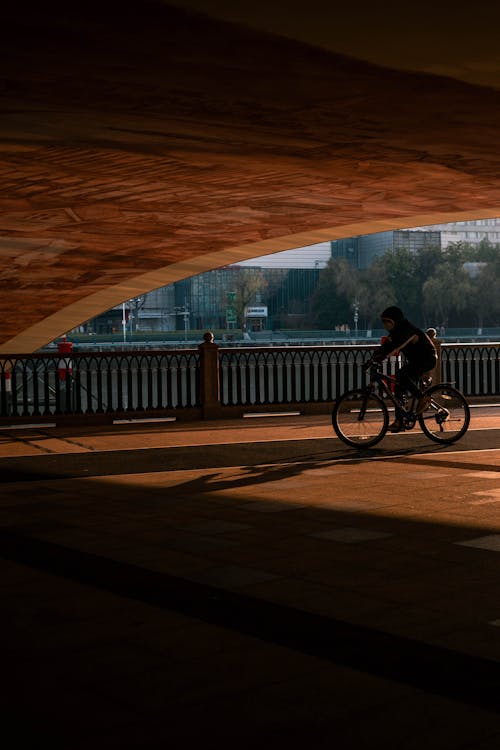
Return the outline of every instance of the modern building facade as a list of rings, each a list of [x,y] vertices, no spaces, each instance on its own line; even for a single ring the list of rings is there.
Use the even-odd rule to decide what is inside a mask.
[[[441,233],[441,245],[444,250],[450,243],[465,242],[472,244],[479,244],[482,240],[486,240],[494,245],[500,243],[500,218],[471,221],[432,225],[418,228],[419,230],[432,231],[437,231]]]
[[[249,330],[289,328],[299,328],[310,312],[311,301],[322,270],[331,258],[345,258],[355,268],[361,269],[369,267],[377,257],[401,247],[416,252],[426,247],[438,247],[445,249],[450,243],[463,242],[477,244],[486,239],[493,244],[500,243],[500,219],[487,219],[360,235],[259,257],[194,276],[156,290],[125,304],[126,325],[130,332],[145,331],[199,330],[240,328],[247,325]],[[118,306],[90,322],[90,329],[98,333],[120,332],[123,326],[123,306]],[[255,290],[245,303],[255,309],[260,307],[268,313],[259,320],[252,313],[247,321],[243,312],[235,309],[235,302],[246,283]]]
[[[425,247],[434,246],[441,247],[441,232],[437,230],[425,230],[416,229],[412,230],[397,230],[356,236],[331,242],[331,253],[333,258],[344,258],[354,267],[360,269],[369,267],[377,257],[382,255],[389,251],[393,251],[398,248],[403,248],[415,252]]]

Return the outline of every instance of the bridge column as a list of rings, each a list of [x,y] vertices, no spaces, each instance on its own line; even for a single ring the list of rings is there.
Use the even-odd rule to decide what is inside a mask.
[[[214,334],[207,331],[204,335],[204,342],[198,346],[200,354],[200,394],[203,418],[207,419],[221,417],[220,387],[218,345],[214,343]]]

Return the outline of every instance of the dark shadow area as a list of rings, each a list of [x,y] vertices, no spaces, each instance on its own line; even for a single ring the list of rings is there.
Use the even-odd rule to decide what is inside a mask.
[[[89,685],[89,675],[108,692],[103,715],[115,698],[115,727],[107,730],[115,745],[100,736],[96,747],[156,747],[153,736],[183,738],[190,717],[206,699],[212,710],[221,703],[210,692],[220,670],[227,676],[225,703],[239,677],[237,662],[231,653],[211,654],[209,675],[197,656],[205,635],[200,627],[219,627],[222,640],[247,637],[277,649],[277,672],[263,681],[287,682],[286,660],[304,655],[329,668],[354,670],[353,680],[381,679],[434,700],[448,700],[457,717],[462,711],[483,710],[497,723],[500,710],[500,661],[486,622],[496,614],[498,555],[452,544],[485,532],[484,523],[462,522],[455,527],[437,517],[390,514],[398,504],[408,500],[391,485],[392,507],[347,509],[307,505],[271,514],[254,511],[247,505],[287,502],[283,492],[274,500],[258,491],[268,483],[314,475],[316,468],[335,497],[357,482],[358,467],[380,464],[381,480],[392,463],[466,469],[487,465],[456,460],[434,462],[418,453],[446,454],[447,450],[416,435],[409,440],[395,436],[379,448],[359,454],[333,439],[303,440],[69,454],[1,460],[5,518],[0,534],[0,556],[7,571],[3,591],[5,643],[9,645],[5,689],[15,737],[16,721],[25,714],[19,738],[40,711],[33,686],[42,684],[48,696],[62,696],[75,691],[75,705],[66,710],[82,713],[91,733],[99,734],[99,697]],[[439,580],[430,598],[443,594],[453,612],[436,631],[421,629],[408,618],[422,606],[439,622],[444,607],[426,607],[425,588],[437,573]],[[211,583],[210,571],[234,568],[239,573],[271,572],[271,588],[235,591],[231,583]],[[378,542],[351,544],[312,539],[314,532],[355,527],[388,533]],[[313,712],[319,696],[300,691],[300,705],[307,705],[308,724],[295,721],[293,701],[281,726],[295,727],[304,743],[312,726],[326,726]],[[178,468],[199,471],[198,475],[173,485],[138,477],[123,485],[112,476],[172,471]],[[376,583],[380,609],[392,613],[394,627],[377,626],[377,619],[357,605]],[[265,699],[235,692],[233,698],[237,721],[265,712]],[[127,738],[129,699],[142,724],[150,726],[151,737]],[[191,703],[168,705],[168,690],[181,690],[185,683],[195,696]],[[473,623],[457,610],[473,607],[477,588],[483,589],[483,610]],[[162,633],[161,614],[182,618],[174,634]],[[478,654],[466,633],[476,624],[485,645]],[[8,689],[13,674],[25,708],[23,712]],[[59,730],[41,716],[38,729],[47,738]],[[178,640],[180,662],[165,660],[161,647],[171,652]],[[492,439],[478,434],[468,444],[473,451]],[[138,698],[137,680],[142,687],[152,683],[151,696]],[[7,499],[21,481],[22,503]],[[61,743],[64,748],[86,748],[85,740]],[[357,688],[353,711],[364,696],[365,686]],[[315,575],[329,567],[335,572],[330,579]],[[288,587],[291,596],[280,600],[279,586]],[[218,470],[237,466],[232,478]],[[333,738],[337,724],[329,719],[329,736]],[[331,606],[318,611],[323,595]],[[206,724],[218,728],[217,713]],[[373,717],[364,719],[370,737]],[[398,713],[398,704],[380,710]],[[93,475],[93,483],[78,481]],[[335,711],[333,696],[327,710]],[[364,478],[364,492],[372,489]],[[61,707],[49,709],[55,717]],[[229,527],[220,533],[217,524]]]
[[[353,624],[194,582],[25,536],[7,529],[0,532],[0,554],[3,558],[158,607],[162,607],[314,656],[382,677],[402,682],[427,691],[500,713],[500,662],[480,658]]]
[[[305,462],[317,463],[332,460],[337,464],[344,461],[349,463],[362,462],[372,459],[411,455],[422,452],[422,435],[416,435],[409,445],[393,440],[385,446],[363,451],[348,448],[335,438],[322,438],[292,441],[288,440],[196,446],[182,446],[112,451],[90,451],[83,453],[39,455],[0,458],[0,483],[20,482],[64,478],[157,472],[191,469],[205,469],[235,466],[252,466],[285,462],[290,465]],[[428,443],[428,452],[442,452],[452,448]]]

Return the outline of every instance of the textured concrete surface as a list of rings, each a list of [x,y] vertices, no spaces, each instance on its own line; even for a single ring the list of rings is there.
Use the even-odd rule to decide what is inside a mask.
[[[470,432],[450,449],[431,444],[420,432],[387,437],[377,450],[355,453],[332,437],[327,417],[274,417],[242,430],[234,423],[121,425],[102,428],[0,430],[1,515],[0,538],[3,644],[2,684],[3,734],[14,747],[33,747],[34,742],[62,748],[151,748],[197,744],[251,747],[257,742],[285,742],[293,747],[379,748],[494,749],[500,742],[499,550],[500,426],[497,409],[475,408]]]
[[[5,34],[0,52],[3,75],[0,128],[0,318],[2,351],[32,351],[75,325],[127,298],[186,276],[245,258],[351,234],[464,218],[500,216],[499,125],[499,90],[432,75],[387,69],[286,39],[146,2],[136,5],[89,2],[84,5],[12,3],[4,10]],[[484,48],[497,28],[484,25]]]

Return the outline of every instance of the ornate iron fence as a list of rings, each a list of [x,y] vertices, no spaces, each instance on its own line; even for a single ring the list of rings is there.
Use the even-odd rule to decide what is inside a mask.
[[[345,390],[359,386],[366,381],[361,366],[369,357],[374,347],[291,347],[259,349],[219,349],[221,396],[222,406],[320,403],[332,401]],[[388,372],[392,372],[393,362],[385,364]]]
[[[182,351],[101,353],[41,354],[0,357],[0,416],[21,417],[42,417],[65,414],[82,414],[86,415],[155,412],[199,406],[199,355],[197,351]]]
[[[346,390],[362,385],[366,380],[361,365],[371,356],[374,346],[271,347],[263,348],[219,348],[207,341],[197,349],[95,353],[0,355],[0,420],[21,420],[36,417],[50,418],[59,415],[107,416],[168,414],[221,417],[257,407],[285,408],[290,405],[329,404]],[[454,382],[467,397],[498,397],[500,393],[500,344],[447,344],[441,346],[441,380]],[[384,364],[386,373],[394,374],[399,360],[393,358]]]
[[[441,372],[442,380],[452,382],[468,397],[489,396],[493,397],[500,395],[500,344],[496,343],[489,344],[441,344]]]

